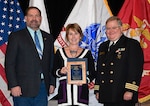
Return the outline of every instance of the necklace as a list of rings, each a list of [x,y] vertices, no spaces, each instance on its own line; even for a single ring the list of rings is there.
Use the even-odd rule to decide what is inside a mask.
[[[77,51],[73,50],[70,50],[70,53],[73,58],[77,56]]]
[[[77,54],[77,51],[71,50],[70,49],[70,54]]]
[[[78,50],[79,49],[75,50],[70,50],[70,53],[73,58],[75,58],[77,56]]]

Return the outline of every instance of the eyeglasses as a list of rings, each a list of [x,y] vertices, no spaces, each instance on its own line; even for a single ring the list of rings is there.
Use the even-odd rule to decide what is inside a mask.
[[[107,32],[109,30],[115,30],[121,26],[115,26],[117,27],[113,27],[109,28],[111,27],[106,27]]]

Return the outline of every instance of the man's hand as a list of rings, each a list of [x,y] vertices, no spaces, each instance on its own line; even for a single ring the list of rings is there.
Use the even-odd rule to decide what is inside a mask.
[[[49,94],[50,94],[54,93],[55,87],[52,85],[51,84],[49,90]]]
[[[131,100],[133,96],[133,93],[128,91],[124,93],[124,95],[123,99],[126,100]]]
[[[14,97],[21,96],[22,95],[21,88],[20,86],[16,86],[16,87],[11,88],[11,93]]]
[[[99,99],[99,93],[96,93],[95,96],[98,101]]]

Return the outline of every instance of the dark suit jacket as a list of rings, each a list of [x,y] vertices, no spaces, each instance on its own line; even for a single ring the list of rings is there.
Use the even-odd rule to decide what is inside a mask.
[[[107,41],[101,44],[99,50],[97,66],[97,75],[95,85],[95,93],[98,92],[99,94],[99,102],[103,103],[110,102],[110,103],[114,102],[119,102],[123,101],[123,96],[126,91],[129,91],[133,92],[134,95],[132,100],[135,102],[137,102],[137,93],[138,87],[140,83],[142,73],[143,69],[143,65],[144,61],[143,57],[143,53],[141,48],[139,42],[133,39],[128,38],[123,35],[121,37],[112,49],[113,50],[108,52],[109,41]]]
[[[43,55],[42,60],[40,60],[36,47],[32,38],[26,27],[25,29],[15,32],[11,34],[8,40],[8,44],[6,52],[5,63],[6,74],[8,82],[8,88],[11,89],[11,88],[16,86],[20,86],[22,91],[22,96],[31,97],[37,96],[40,88],[41,79],[40,76],[41,69],[44,74],[44,80],[46,85],[47,91],[49,90],[49,86],[52,85],[56,86],[55,85],[55,79],[51,72],[52,69],[54,49],[53,42],[53,36],[41,30],[42,35],[43,39],[43,46],[44,44]]]

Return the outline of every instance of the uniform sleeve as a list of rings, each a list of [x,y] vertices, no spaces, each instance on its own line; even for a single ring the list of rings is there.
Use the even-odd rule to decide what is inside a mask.
[[[134,91],[137,92],[139,87],[140,82],[143,70],[144,59],[143,52],[142,50],[139,42],[134,40],[132,40],[128,43],[129,45],[129,49],[128,58],[129,56],[128,61],[128,74],[127,81],[125,85],[125,88],[130,91]]]
[[[99,70],[99,65],[98,65],[100,61],[99,61],[100,59],[99,58],[100,58],[99,53],[100,53],[100,49],[99,49],[99,51],[98,51],[98,59],[97,59],[97,65],[96,65],[96,78],[95,78],[94,93],[96,93],[99,92],[100,84],[99,82],[100,82],[99,76],[100,76],[98,69]],[[101,46],[101,45],[100,45]],[[100,48],[100,47],[99,48]]]

